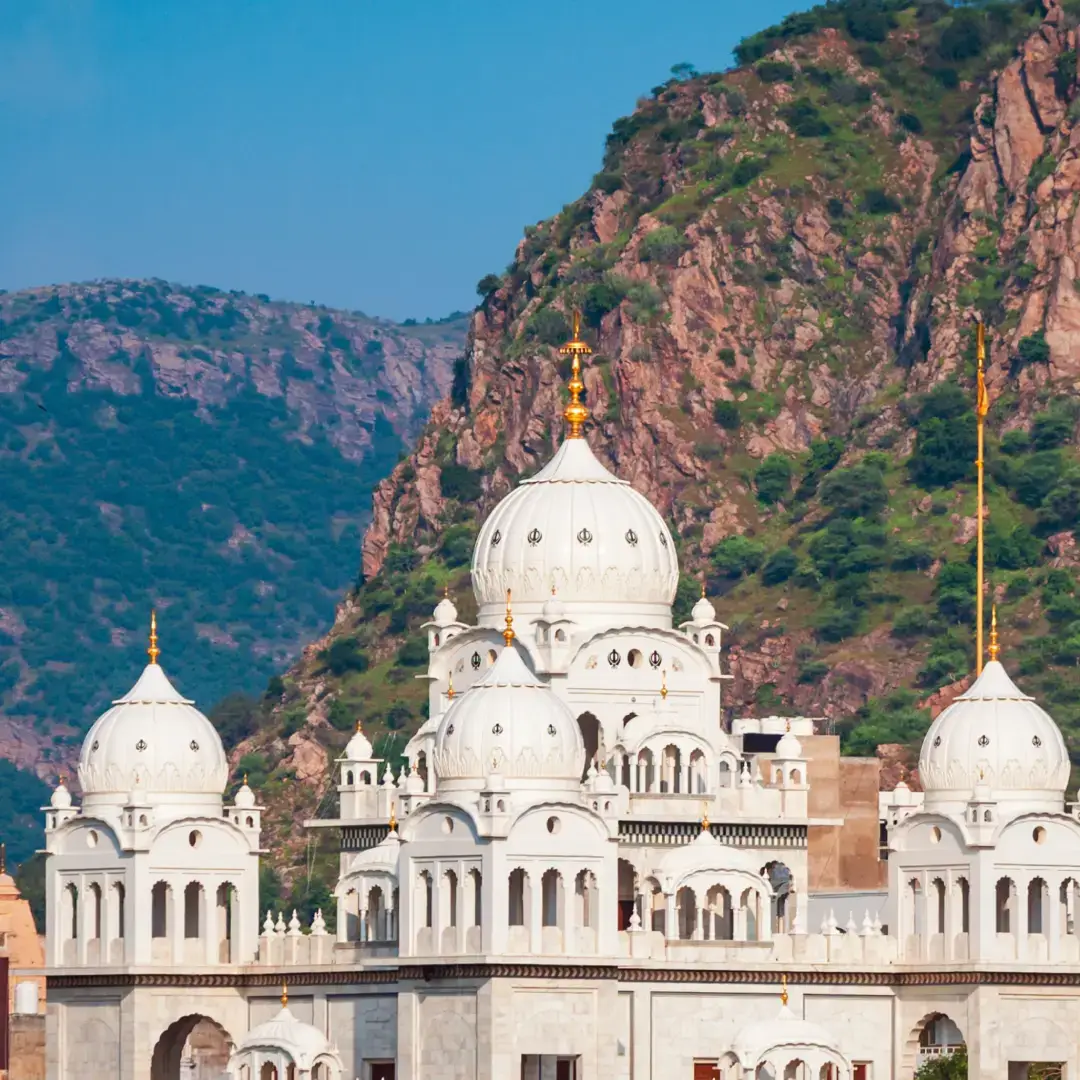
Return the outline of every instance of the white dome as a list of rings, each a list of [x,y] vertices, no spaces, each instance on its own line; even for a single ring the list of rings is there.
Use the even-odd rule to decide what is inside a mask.
[[[234,807],[241,809],[249,809],[256,806],[256,799],[254,793],[248,784],[245,777],[244,782],[237,792],[234,799]]]
[[[802,758],[802,748],[800,742],[790,730],[787,730],[778,742],[774,755],[777,758],[782,760],[797,759]]]
[[[492,772],[503,776],[509,788],[580,789],[586,750],[578,724],[567,706],[528,669],[513,644],[502,649],[495,663],[464,693],[455,699],[442,718],[437,734],[433,754],[438,791],[478,787]]]
[[[435,608],[433,614],[433,621],[437,626],[442,627],[456,623],[458,619],[458,613],[456,607],[450,599],[448,595],[444,595]]]
[[[372,761],[373,747],[362,731],[359,719],[356,723],[356,728],[344,751],[344,758],[350,761]]]
[[[704,591],[701,596],[692,608],[691,615],[692,621],[700,625],[716,622],[716,612],[713,605],[704,594]]]
[[[391,829],[379,844],[362,852],[351,864],[347,876],[366,873],[383,872],[397,876],[401,843],[396,829]]]
[[[844,1055],[839,1051],[836,1039],[825,1028],[796,1016],[785,1003],[776,1016],[770,1019],[755,1021],[738,1032],[732,1045],[744,1069],[752,1069],[775,1051],[817,1051],[824,1055],[846,1063]]]
[[[558,597],[555,590],[553,588],[550,596],[545,600],[541,612],[542,618],[549,623],[555,622],[564,618],[566,614],[566,607]]]
[[[220,810],[222,794],[228,780],[229,768],[219,735],[209,720],[175,690],[158,664],[148,664],[134,687],[95,722],[83,741],[78,770],[85,812],[102,805],[124,805],[132,791],[138,791],[141,803],[173,805],[180,810],[211,807]]]
[[[1064,740],[1054,721],[1035,701],[1016,687],[999,661],[991,659],[973,685],[940,713],[926,734],[920,754],[919,774],[925,791],[925,809],[953,810],[968,802],[976,785],[985,785],[998,802],[1015,803],[1017,811],[1042,810],[1061,812],[1071,766]]]
[[[296,1018],[284,1004],[279,1013],[271,1019],[250,1030],[241,1040],[233,1054],[237,1055],[259,1049],[283,1049],[300,1071],[309,1071],[320,1057],[327,1056],[338,1062],[337,1051],[319,1029]]]
[[[50,800],[50,805],[56,809],[67,809],[71,807],[72,803],[72,797],[62,777],[51,795]]]
[[[673,887],[693,874],[701,872],[725,873],[729,872],[746,873],[760,879],[759,869],[753,856],[738,848],[722,843],[707,829],[703,828],[692,842],[669,850],[662,856],[657,871]],[[767,886],[767,882],[762,878],[763,886]]]
[[[481,625],[499,625],[508,588],[512,593],[515,612],[525,625],[540,616],[554,586],[567,615],[583,623],[609,621],[613,614],[631,615],[636,624],[669,627],[678,578],[678,565],[673,540],[664,520],[647,499],[601,465],[583,438],[568,438],[544,470],[524,481],[498,505],[481,529],[473,555],[472,576]]]

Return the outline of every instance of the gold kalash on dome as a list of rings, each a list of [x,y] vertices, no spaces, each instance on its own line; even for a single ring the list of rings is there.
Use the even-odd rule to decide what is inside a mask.
[[[567,438],[583,438],[583,426],[589,414],[585,405],[581,402],[580,397],[585,388],[581,375],[581,358],[590,355],[593,351],[580,337],[580,313],[576,308],[573,313],[573,338],[558,349],[561,356],[569,355],[572,359],[571,377],[568,386],[570,401],[565,407],[563,415],[568,424]]]

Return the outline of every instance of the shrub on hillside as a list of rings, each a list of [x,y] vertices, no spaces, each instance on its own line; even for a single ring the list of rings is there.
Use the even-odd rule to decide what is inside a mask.
[[[764,558],[764,545],[740,535],[732,535],[719,542],[713,549],[710,556],[711,564],[717,572],[731,579],[736,579],[755,572],[761,565]]]
[[[396,656],[396,662],[400,665],[406,667],[416,667],[428,664],[429,653],[426,641],[421,636],[413,635],[408,638],[399,649]]]
[[[336,640],[319,652],[318,659],[332,675],[339,676],[351,671],[362,672],[368,669],[369,663],[368,657],[359,646],[359,642],[353,637],[343,637]]]
[[[785,582],[794,574],[798,564],[797,555],[788,547],[782,547],[773,552],[766,561],[761,571],[762,582],[769,586]]]
[[[924,396],[919,406],[914,452],[908,462],[909,473],[914,481],[924,488],[947,486],[973,476],[977,446],[975,419],[970,396],[953,383],[942,383]]]
[[[887,505],[888,494],[881,469],[874,462],[865,460],[853,466],[831,472],[821,484],[820,495],[822,504],[831,510],[835,516],[852,519],[860,517],[873,518]]]
[[[440,489],[444,498],[455,499],[464,503],[473,503],[481,498],[483,491],[480,472],[455,463],[442,466],[440,473]]]
[[[792,474],[791,461],[781,453],[772,453],[762,460],[755,473],[754,482],[759,501],[766,505],[773,505],[786,500],[790,494]]]
[[[714,402],[713,411],[714,422],[723,429],[733,431],[738,429],[741,423],[740,409],[737,402],[719,399]]]
[[[674,265],[689,245],[683,233],[671,225],[663,225],[643,237],[639,247],[640,258],[644,261],[670,265]]]

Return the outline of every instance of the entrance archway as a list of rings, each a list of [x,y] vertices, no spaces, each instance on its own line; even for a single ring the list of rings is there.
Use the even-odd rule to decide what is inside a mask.
[[[582,735],[586,750],[583,770],[581,780],[585,781],[590,766],[599,749],[600,729],[598,718],[590,712],[586,711],[578,716],[577,721]]]
[[[225,1072],[234,1044],[228,1032],[216,1022],[202,1015],[194,1014],[179,1019],[167,1028],[158,1039],[153,1051],[150,1076],[152,1080],[216,1080]]]

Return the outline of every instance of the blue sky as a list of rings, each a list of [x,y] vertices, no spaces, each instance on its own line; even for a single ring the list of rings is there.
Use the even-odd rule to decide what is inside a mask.
[[[580,194],[598,167],[610,124],[682,60],[709,71],[729,66],[734,43],[809,1],[549,0],[545,3],[407,0],[2,0],[0,15],[0,289],[109,276],[153,276],[339,306],[397,319],[440,315],[475,304],[475,283],[484,273],[505,269],[526,224],[543,219]]]

